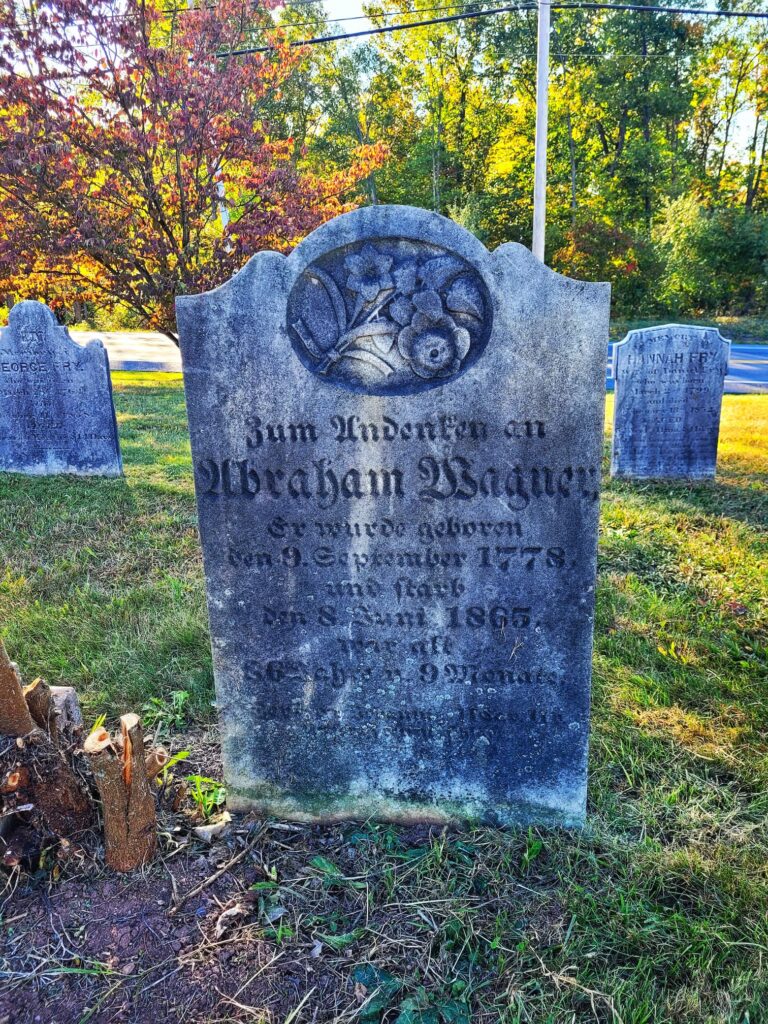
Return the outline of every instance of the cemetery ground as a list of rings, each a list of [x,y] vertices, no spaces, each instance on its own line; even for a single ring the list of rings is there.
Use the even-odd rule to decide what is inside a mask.
[[[194,805],[161,812],[161,855],[141,873],[119,877],[100,866],[98,853],[45,858],[34,875],[8,874],[0,884],[0,1020],[9,1024],[132,1021],[394,1022],[412,1024],[587,1022],[753,1024],[768,1017],[768,395],[724,397],[717,483],[634,485],[604,478],[595,645],[589,816],[585,831],[421,828],[364,823],[314,827],[242,817],[209,844],[192,833]],[[198,795],[199,814],[216,802],[219,775],[210,656],[181,378],[170,375],[114,374],[114,386],[126,476],[124,480],[0,478],[0,621],[6,645],[26,674],[77,686],[88,722],[142,708],[149,728],[190,757],[174,769]]]

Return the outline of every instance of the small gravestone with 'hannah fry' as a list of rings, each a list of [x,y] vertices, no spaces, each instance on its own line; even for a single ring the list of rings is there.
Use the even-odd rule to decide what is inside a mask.
[[[634,479],[675,478],[694,480],[712,478],[715,474],[723,389],[731,343],[722,338],[717,329],[680,325],[667,325],[647,329],[633,330],[615,347],[613,356],[615,391],[611,469],[612,476]]]

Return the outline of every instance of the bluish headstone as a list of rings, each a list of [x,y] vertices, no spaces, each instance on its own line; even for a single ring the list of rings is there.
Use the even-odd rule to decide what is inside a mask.
[[[519,244],[504,245],[491,255],[470,233],[438,215],[406,207],[377,206],[341,216],[313,233],[289,256],[260,252],[229,284],[177,303],[229,804],[304,820],[371,817],[399,820],[581,823],[584,816],[609,287],[568,280],[547,269]]]
[[[612,476],[635,479],[678,478],[693,480],[711,478],[715,475],[722,397],[731,344],[714,328],[679,325],[664,326],[630,331],[624,340],[614,347],[615,396],[611,469]]]
[[[45,305],[34,301],[25,301],[14,306],[10,313],[8,326],[0,332],[0,470],[35,475],[67,474],[120,476],[122,467],[107,353],[100,341],[93,341],[84,348],[76,344]]]

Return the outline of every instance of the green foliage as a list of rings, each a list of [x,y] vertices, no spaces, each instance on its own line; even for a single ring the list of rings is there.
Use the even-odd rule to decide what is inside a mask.
[[[330,886],[350,887],[357,889],[366,888],[366,882],[349,878],[332,862],[322,856],[318,855],[311,859],[310,864],[322,877],[325,885]]]
[[[613,310],[620,316],[758,311],[766,306],[765,241],[768,204],[768,117],[768,56],[758,27],[671,14],[649,17],[621,12],[558,11],[553,21],[550,97],[547,214],[547,260],[564,274],[612,282]],[[311,57],[306,73],[316,84],[317,123],[305,117],[309,162],[343,164],[361,143],[382,142],[388,147],[388,161],[369,175],[362,194],[367,201],[410,203],[450,215],[492,247],[511,240],[531,244],[535,107],[535,13],[514,12],[477,20],[417,27],[404,34],[376,36],[364,45]],[[431,17],[427,0],[417,0],[397,16],[402,23]],[[377,0],[365,8],[374,20],[389,7]],[[682,207],[700,207],[699,224]]]
[[[157,777],[157,781],[158,785],[164,785],[167,781],[172,770],[176,765],[188,759],[191,752],[184,750],[177,752],[170,756],[163,768],[159,773]]]
[[[656,296],[659,280],[663,271],[663,264],[654,246],[641,235],[622,230],[603,221],[588,220],[565,232],[562,246],[553,253],[551,261],[552,268],[571,277],[587,280],[604,279],[610,281],[612,288],[612,307],[617,315],[630,315],[638,309],[653,309],[659,305]]]
[[[680,197],[667,205],[656,235],[665,263],[665,274],[662,286],[661,300],[671,312],[699,309],[709,312],[743,314],[765,306],[768,295],[768,217],[755,211],[723,208],[706,209],[694,195]]]
[[[357,1016],[361,1024],[377,1024],[382,1014],[388,1007],[402,987],[402,983],[387,972],[370,964],[356,966],[352,974],[354,981],[365,989],[365,1000]]]
[[[5,140],[23,148],[8,157],[6,216],[10,258],[7,289],[53,302],[62,321],[88,323],[102,330],[142,327],[153,309],[156,323],[170,330],[172,297],[222,280],[259,246],[288,250],[307,228],[350,203],[406,203],[448,214],[493,248],[511,240],[530,245],[532,221],[536,14],[533,10],[417,27],[355,43],[328,43],[281,56],[280,88],[261,89],[261,72],[244,91],[220,93],[222,78],[208,61],[188,63],[189,47],[172,34],[154,56],[185,71],[160,77],[181,120],[188,116],[187,89],[219,110],[212,131],[232,116],[231,105],[259,86],[243,115],[256,132],[233,131],[222,156],[168,134],[164,115],[149,121],[164,138],[152,146],[158,179],[166,181],[168,153],[176,153],[194,185],[180,206],[177,185],[163,192],[163,219],[155,225],[156,194],[140,192],[130,207],[144,216],[144,230],[111,221],[121,204],[101,203],[84,228],[79,219],[99,192],[91,182],[128,161],[127,182],[138,188],[129,172],[131,148],[113,145],[109,123],[102,132],[109,160],[92,147],[91,121],[84,121],[77,145],[87,159],[83,171],[55,163],[40,194],[29,154],[29,132],[15,131]],[[620,316],[764,311],[768,297],[765,266],[768,230],[768,55],[760,24],[666,13],[560,10],[553,17],[547,195],[547,256],[552,265],[573,276],[612,282],[614,310]],[[332,32],[319,3],[238,13],[231,26],[244,42],[263,43],[275,17],[290,42]],[[88,243],[68,274],[49,274],[51,251],[82,235]],[[49,193],[55,193],[61,215],[79,222],[82,232],[63,233],[57,220],[42,244],[31,229],[48,222]],[[396,4],[398,23],[420,22],[435,16],[429,0]],[[95,245],[111,240],[98,274],[78,283]],[[376,25],[391,23],[392,4],[371,0],[365,11]],[[218,188],[222,171],[231,219],[226,229],[219,220]],[[246,198],[263,183],[270,180],[271,203]],[[266,123],[271,141],[263,160],[256,144]],[[269,225],[244,235],[249,219],[267,215]],[[234,139],[247,156],[242,169],[230,158]],[[60,131],[81,124],[65,106]],[[235,13],[228,0],[213,7],[225,21]],[[71,44],[64,29],[58,41],[67,52]],[[43,49],[56,41],[40,29]],[[15,95],[17,76],[9,75],[7,88]],[[27,250],[21,271],[16,250]],[[197,16],[182,19],[187,33]],[[227,73],[246,74],[238,62]],[[74,88],[75,101],[90,95]],[[20,181],[19,166],[32,176]]]
[[[226,790],[222,782],[195,774],[187,776],[185,780],[190,786],[190,797],[196,805],[202,817],[207,820],[222,807],[226,800]]]
[[[146,728],[154,730],[156,743],[172,732],[181,730],[186,725],[190,693],[185,690],[173,690],[167,698],[151,696],[142,708],[142,719]]]

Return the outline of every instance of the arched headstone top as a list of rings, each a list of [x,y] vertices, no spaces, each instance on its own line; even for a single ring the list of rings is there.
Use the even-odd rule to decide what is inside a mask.
[[[356,209],[319,226],[286,256],[270,251],[257,252],[231,280],[205,294],[177,298],[178,315],[188,326],[184,343],[187,366],[212,359],[216,351],[215,341],[196,351],[193,324],[228,307],[233,290],[238,294],[238,309],[269,328],[252,332],[246,349],[228,350],[228,358],[258,358],[263,345],[287,346],[302,367],[336,388],[375,395],[403,395],[443,387],[473,368],[490,375],[496,374],[498,357],[506,359],[521,323],[531,320],[544,308],[588,297],[598,303],[609,294],[609,285],[572,280],[549,269],[520,244],[508,242],[491,253],[471,232],[442,215],[410,206],[380,205]],[[275,300],[264,306],[265,293]]]
[[[715,476],[722,396],[730,353],[730,342],[714,327],[678,324],[668,324],[632,330],[614,347],[613,368],[615,391],[611,470],[613,476],[639,479],[707,479]]]

